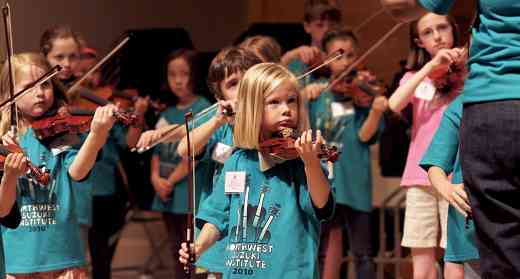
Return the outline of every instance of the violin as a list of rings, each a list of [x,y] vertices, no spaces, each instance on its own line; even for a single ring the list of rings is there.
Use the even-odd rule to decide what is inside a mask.
[[[295,147],[295,141],[301,136],[298,132],[290,128],[285,128],[280,131],[272,138],[264,141],[260,143],[260,150],[262,153],[266,153],[274,157],[279,158],[285,160],[292,160],[300,157]],[[341,153],[336,146],[329,145],[325,144],[320,144],[320,151],[318,155],[319,159],[331,162],[335,162],[338,158]]]
[[[75,108],[66,106],[59,109],[57,114],[34,121],[31,125],[37,138],[41,140],[45,139],[66,133],[74,134],[78,134],[86,132],[90,129],[90,125],[95,111],[86,109]],[[125,125],[135,125],[139,122],[137,116],[132,113],[118,111],[114,115],[115,119],[121,122]]]
[[[36,167],[29,161],[27,163],[26,176],[30,179],[36,180],[39,184],[46,186],[49,184],[50,178],[49,170],[44,167],[40,168]],[[11,153],[24,153],[21,147],[15,144],[9,144],[7,145],[0,145],[0,169],[4,170],[4,165],[6,157]]]

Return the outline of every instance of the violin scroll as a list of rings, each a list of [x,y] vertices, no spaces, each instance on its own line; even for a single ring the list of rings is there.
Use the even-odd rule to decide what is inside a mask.
[[[26,175],[29,179],[37,181],[40,184],[46,186],[50,183],[50,173],[48,169],[44,167],[44,166],[40,168],[35,166],[29,161],[27,161]],[[5,145],[0,145],[0,169],[4,170],[4,163],[7,156],[12,153],[24,153],[21,147],[15,144],[9,144]]]

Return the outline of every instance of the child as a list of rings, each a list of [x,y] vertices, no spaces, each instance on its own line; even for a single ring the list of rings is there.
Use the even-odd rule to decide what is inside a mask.
[[[137,141],[143,125],[134,125],[126,127],[117,122],[112,129],[92,172],[89,181],[92,185],[90,194],[94,197],[82,212],[88,212],[89,218],[81,223],[91,225],[88,235],[88,246],[91,257],[92,270],[91,274],[93,279],[111,278],[111,263],[117,246],[118,238],[116,234],[123,226],[126,213],[125,199],[121,198],[121,190],[117,182],[120,160],[120,151]],[[85,72],[97,63],[97,52],[90,48],[82,48],[78,70]],[[95,73],[86,80],[86,89],[95,91],[101,87],[99,73]],[[143,116],[147,108],[147,101],[143,98],[138,98],[134,104],[134,112],[139,116]]]
[[[439,246],[444,248],[446,243],[446,227],[448,204],[431,186],[425,172],[419,167],[419,161],[430,143],[434,133],[439,125],[442,114],[447,106],[460,91],[453,89],[451,85],[445,82],[451,64],[453,71],[464,55],[462,49],[452,48],[458,45],[458,30],[453,20],[449,17],[428,13],[412,24],[410,30],[411,48],[408,59],[407,66],[409,70],[402,79],[399,87],[393,94],[389,100],[389,108],[395,112],[400,112],[407,104],[411,103],[413,107],[413,119],[411,141],[407,160],[401,183],[401,185],[407,187],[406,207],[402,245],[411,248],[415,279],[435,277],[435,247]],[[438,240],[439,235],[441,240],[439,245]]]
[[[52,67],[59,65],[63,68],[57,76],[62,83],[68,87],[76,78],[74,74],[77,71],[77,67],[79,63],[80,53],[80,44],[74,32],[68,26],[58,26],[46,30],[43,34],[40,40],[40,49],[43,54],[51,66]]]
[[[251,52],[242,48],[232,47],[222,49],[213,60],[209,69],[207,82],[210,89],[220,103],[219,110],[210,119],[200,126],[194,129],[191,133],[191,140],[195,148],[194,153],[198,155],[203,154],[201,160],[212,162],[213,172],[213,182],[215,182],[221,172],[223,164],[229,157],[234,149],[233,144],[233,117],[227,117],[222,114],[223,107],[228,106],[233,107],[236,101],[238,85],[245,71],[254,65],[261,63],[261,60]],[[225,272],[226,270],[221,261],[225,247],[222,240],[209,249],[196,263],[212,271],[221,272]],[[206,187],[200,198],[199,207],[203,204],[205,199],[214,191],[214,185],[211,187]],[[187,155],[186,137],[179,142],[178,153],[183,157]]]
[[[42,278],[85,278],[86,274],[84,269],[85,261],[83,245],[80,239],[79,229],[75,207],[75,198],[72,192],[72,180],[79,181],[86,179],[95,162],[98,153],[104,144],[114,121],[115,106],[107,106],[97,109],[91,123],[90,132],[79,150],[69,149],[71,134],[61,137],[49,143],[44,144],[38,140],[30,126],[32,122],[49,113],[56,111],[59,105],[64,103],[64,97],[56,91],[52,83],[47,82],[20,98],[17,102],[18,115],[20,116],[18,134],[12,135],[6,134],[10,121],[9,110],[3,111],[0,126],[4,144],[19,142],[29,160],[36,166],[44,165],[50,172],[51,180],[48,186],[43,186],[23,176],[16,180],[9,180],[5,175],[2,179],[2,183],[17,184],[17,199],[22,215],[20,227],[14,230],[2,227],[2,235],[5,245],[7,278],[26,278],[25,276],[42,276]],[[15,91],[19,91],[51,69],[43,56],[31,52],[13,56],[13,65],[15,80]],[[4,66],[0,82],[0,88],[3,100],[8,98],[8,69]]]
[[[21,217],[18,205],[16,203],[16,183],[10,182],[10,180],[16,180],[17,178],[25,173],[26,161],[25,155],[21,153],[13,153],[6,156],[3,163],[2,177],[5,176],[0,183],[0,225],[12,229],[16,229],[19,225],[21,221]],[[2,238],[0,233],[0,278],[5,278],[5,263]]]
[[[247,71],[239,84],[238,105],[234,130],[234,143],[237,149],[225,163],[211,196],[204,202],[199,210],[197,226],[202,229],[195,243],[195,254],[199,256],[220,239],[226,242],[225,254],[220,264],[227,267],[226,278],[318,278],[316,258],[318,243],[320,221],[331,215],[334,203],[327,178],[321,168],[317,150],[323,141],[318,131],[314,144],[312,140],[312,132],[306,129],[306,117],[301,100],[298,95],[298,85],[294,76],[279,64],[263,63],[254,66]],[[283,128],[292,128],[304,133],[296,140],[295,147],[302,160],[276,161],[270,155],[259,152],[260,141],[267,140]],[[186,244],[182,246],[180,261],[185,264],[188,257]]]
[[[351,251],[354,257],[357,274],[357,278],[375,278],[375,267],[373,261],[372,232],[371,225],[372,193],[370,145],[376,142],[383,127],[382,115],[388,105],[385,96],[371,97],[353,86],[346,91],[341,92],[335,87],[328,91],[323,92],[317,99],[309,102],[311,125],[314,129],[320,129],[328,143],[339,147],[342,152],[334,166],[334,180],[332,184],[335,190],[337,203],[334,220],[324,226],[321,252],[325,257],[323,267],[323,278],[339,278],[341,259],[343,255],[342,234],[342,228],[346,224]],[[330,64],[331,77],[338,76],[357,59],[357,40],[353,33],[347,30],[339,30],[327,33],[323,39],[323,48],[327,55],[340,49],[344,49],[344,56]]]
[[[466,278],[463,269],[462,263],[478,261],[479,255],[475,242],[475,229],[472,221],[466,220],[471,209],[469,205],[468,196],[464,189],[462,177],[462,173],[459,160],[459,131],[463,108],[462,101],[462,95],[459,95],[448,107],[445,112],[429,147],[422,158],[420,164],[423,169],[427,171],[430,180],[432,184],[436,189],[450,204],[448,211],[447,232],[447,244],[444,256],[445,266],[452,266],[445,269],[447,270],[457,270],[451,274],[445,274],[445,278],[450,279],[459,279]],[[454,173],[451,180],[447,177],[450,172]]]
[[[324,35],[329,31],[337,28],[341,24],[342,18],[340,10],[328,4],[320,3],[310,4],[305,6],[303,27],[305,31],[311,38],[311,43],[309,46],[305,45],[286,52],[281,59],[281,63],[288,66],[289,69],[297,76],[303,74],[309,66],[317,62],[323,54],[321,54],[322,40]],[[311,80],[307,80],[304,84],[311,82]]]
[[[264,62],[271,62],[276,63],[280,62],[281,56],[281,48],[278,42],[272,37],[266,36],[256,35],[258,36],[254,36],[246,38],[239,46],[240,47],[251,51]]]
[[[160,144],[154,151],[151,163],[151,182],[157,194],[154,199],[151,209],[163,212],[163,219],[167,228],[171,246],[172,253],[175,257],[185,234],[187,206],[188,202],[188,192],[186,175],[189,167],[187,160],[177,154],[177,143]],[[172,124],[178,124],[183,125],[185,112],[191,111],[194,115],[210,105],[206,99],[195,94],[197,78],[196,67],[196,52],[186,49],[180,49],[171,53],[166,59],[166,74],[168,91],[177,98],[176,104],[163,112],[157,124],[157,128]],[[202,162],[197,169],[197,185],[210,185],[211,174],[206,174],[206,168]],[[184,275],[183,268],[178,262],[174,260],[174,272],[175,278],[180,278]],[[198,200],[201,188],[197,186],[196,200]],[[182,133],[186,129],[180,129]]]

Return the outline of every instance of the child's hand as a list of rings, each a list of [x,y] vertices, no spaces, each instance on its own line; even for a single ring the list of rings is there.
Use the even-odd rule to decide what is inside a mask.
[[[448,72],[450,65],[457,63],[462,60],[463,53],[462,49],[455,48],[453,49],[443,49],[439,50],[433,59],[429,62],[431,69],[429,76],[433,79],[439,78],[443,76]]]
[[[372,105],[372,110],[376,112],[382,113],[386,111],[388,107],[388,99],[384,96],[379,96],[374,98]]]
[[[308,100],[312,100],[317,99],[328,85],[327,83],[311,83],[303,88],[301,93],[302,93],[304,97]]]
[[[295,147],[300,157],[305,164],[319,163],[319,156],[321,145],[325,142],[321,135],[321,131],[317,130],[316,133],[316,139],[313,143],[312,134],[312,130],[308,130],[303,132],[299,138],[295,142]]]
[[[464,184],[452,184],[448,187],[445,188],[441,194],[451,205],[465,217],[467,217],[468,213],[471,213],[471,208],[469,202],[468,196],[464,189]]]
[[[173,190],[173,186],[168,182],[168,180],[154,174],[151,178],[151,182],[160,199],[164,202],[166,202],[170,199],[170,195]]]
[[[116,120],[114,115],[119,109],[114,105],[110,104],[105,106],[97,108],[94,115],[91,125],[91,133],[102,135],[106,137],[114,124]]]
[[[282,57],[282,61],[283,63],[288,64],[291,60],[296,59],[300,59],[304,64],[309,65],[313,64],[316,61],[320,58],[321,54],[321,53],[320,49],[316,47],[306,46],[301,46],[297,48],[289,51]]]
[[[143,150],[148,148],[155,142],[161,138],[162,134],[161,130],[159,129],[157,130],[152,130],[146,131],[141,134],[139,139],[138,142],[135,147],[140,150],[142,149]]]
[[[27,166],[27,160],[26,156],[22,153],[11,153],[6,156],[4,163],[4,167],[5,177],[14,178],[16,179],[25,173]]]
[[[189,263],[189,255],[188,246],[186,242],[183,242],[181,245],[181,249],[179,249],[179,261],[183,264],[185,265]],[[192,244],[191,247],[192,251],[195,250],[195,257],[197,260],[200,256],[199,253],[199,249],[197,245]]]
[[[217,114],[215,115],[217,122],[219,125],[223,125],[226,123],[230,123],[234,120],[234,116],[228,116],[224,114],[224,110],[228,110],[230,109],[234,112],[236,112],[235,107],[235,102],[233,101],[219,101],[218,110]]]

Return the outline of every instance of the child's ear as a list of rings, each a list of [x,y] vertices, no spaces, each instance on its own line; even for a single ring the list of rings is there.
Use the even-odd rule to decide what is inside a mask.
[[[422,42],[419,38],[415,38],[414,41],[414,42],[418,47],[423,48],[424,48],[424,44]]]
[[[311,29],[310,31],[311,26],[310,22],[305,22],[304,20],[303,24],[304,30],[307,34],[310,34],[311,33]]]

